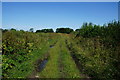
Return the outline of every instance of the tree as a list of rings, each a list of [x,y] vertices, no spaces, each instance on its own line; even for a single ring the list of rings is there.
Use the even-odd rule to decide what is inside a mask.
[[[32,28],[31,27],[29,31],[32,32],[35,30]]]
[[[36,33],[41,33],[39,32],[48,33],[53,33],[54,32],[53,29],[43,29],[41,30],[36,30]]]
[[[74,30],[77,32],[78,32],[81,30],[79,29]]]
[[[67,28],[57,28],[56,31],[56,33],[67,33],[68,34],[74,31],[73,29]]]
[[[24,30],[20,30],[22,32],[26,32]]]
[[[12,31],[16,31],[16,29],[12,28],[11,29]]]
[[[6,29],[1,29],[3,33],[9,31]]]

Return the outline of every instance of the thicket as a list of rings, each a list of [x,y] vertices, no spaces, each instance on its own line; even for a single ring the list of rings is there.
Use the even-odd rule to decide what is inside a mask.
[[[84,71],[83,72],[87,74],[91,77],[95,79],[119,79],[120,71],[120,52],[120,31],[120,22],[114,21],[108,24],[103,26],[95,25],[91,24],[93,23],[84,23],[82,27],[74,32],[74,36],[73,41],[76,43],[74,44],[69,44],[69,46],[73,52],[75,57],[77,58],[79,64],[80,63],[82,66]],[[74,47],[76,44],[79,49],[78,49],[75,47]]]

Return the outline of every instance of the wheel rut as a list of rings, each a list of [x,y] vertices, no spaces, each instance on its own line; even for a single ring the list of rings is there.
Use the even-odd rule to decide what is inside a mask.
[[[41,77],[37,74],[40,72],[44,70],[44,68],[45,68],[50,56],[49,49],[50,51],[50,48],[53,48],[57,42],[57,40],[55,43],[49,46],[50,47],[47,52],[44,56],[43,54],[43,57],[36,60],[35,63],[33,63],[35,67],[35,68],[31,74],[31,75],[28,76],[28,78],[37,78]]]

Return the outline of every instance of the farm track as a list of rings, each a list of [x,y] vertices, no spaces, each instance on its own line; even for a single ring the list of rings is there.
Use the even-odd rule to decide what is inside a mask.
[[[68,36],[64,36],[61,34],[59,34],[59,38],[55,40],[53,44],[49,45],[49,48],[42,58],[41,60],[41,58],[37,60],[36,61],[34,65],[35,65],[35,69],[32,73],[28,78],[85,78],[85,77],[81,72],[78,67],[79,67],[76,63],[76,62],[71,54],[71,53],[67,46],[67,39],[69,39]],[[38,67],[44,60],[48,60],[47,61],[44,65],[43,69],[41,70],[37,69],[40,67]]]
[[[66,41],[66,36],[63,37],[60,33],[60,37],[59,39],[56,43],[55,45],[54,43],[54,47],[50,48],[49,53],[50,56],[48,62],[46,64],[45,68],[40,72],[39,72],[37,77],[40,78],[81,78],[79,70],[78,70],[74,60],[73,59],[70,54],[69,51],[66,46],[65,39]]]
[[[60,77],[62,78],[66,76],[65,72],[63,70],[64,66],[62,62],[62,53],[60,52],[62,52],[61,48],[60,49],[60,51],[58,61],[59,65]],[[59,47],[60,47],[62,47],[62,44],[60,44]]]

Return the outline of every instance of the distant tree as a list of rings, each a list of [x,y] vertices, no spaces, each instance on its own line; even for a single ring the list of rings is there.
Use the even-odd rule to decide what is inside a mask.
[[[16,31],[16,29],[12,28],[11,29],[12,31]]]
[[[37,33],[43,32],[40,30],[36,30],[36,34]]]
[[[81,30],[79,29],[74,30],[78,32]]]
[[[35,30],[32,28],[31,27],[29,31],[32,32]]]
[[[81,28],[84,28],[88,26],[88,23],[86,22],[84,22]]]
[[[19,30],[22,32],[24,32],[24,30]]]
[[[6,29],[1,29],[3,33],[9,31]]]
[[[56,31],[56,33],[67,33],[68,34],[74,31],[73,29],[67,28],[57,28]]]
[[[44,29],[40,30],[36,30],[36,33],[42,32],[45,33],[53,33],[54,32],[53,29]]]

